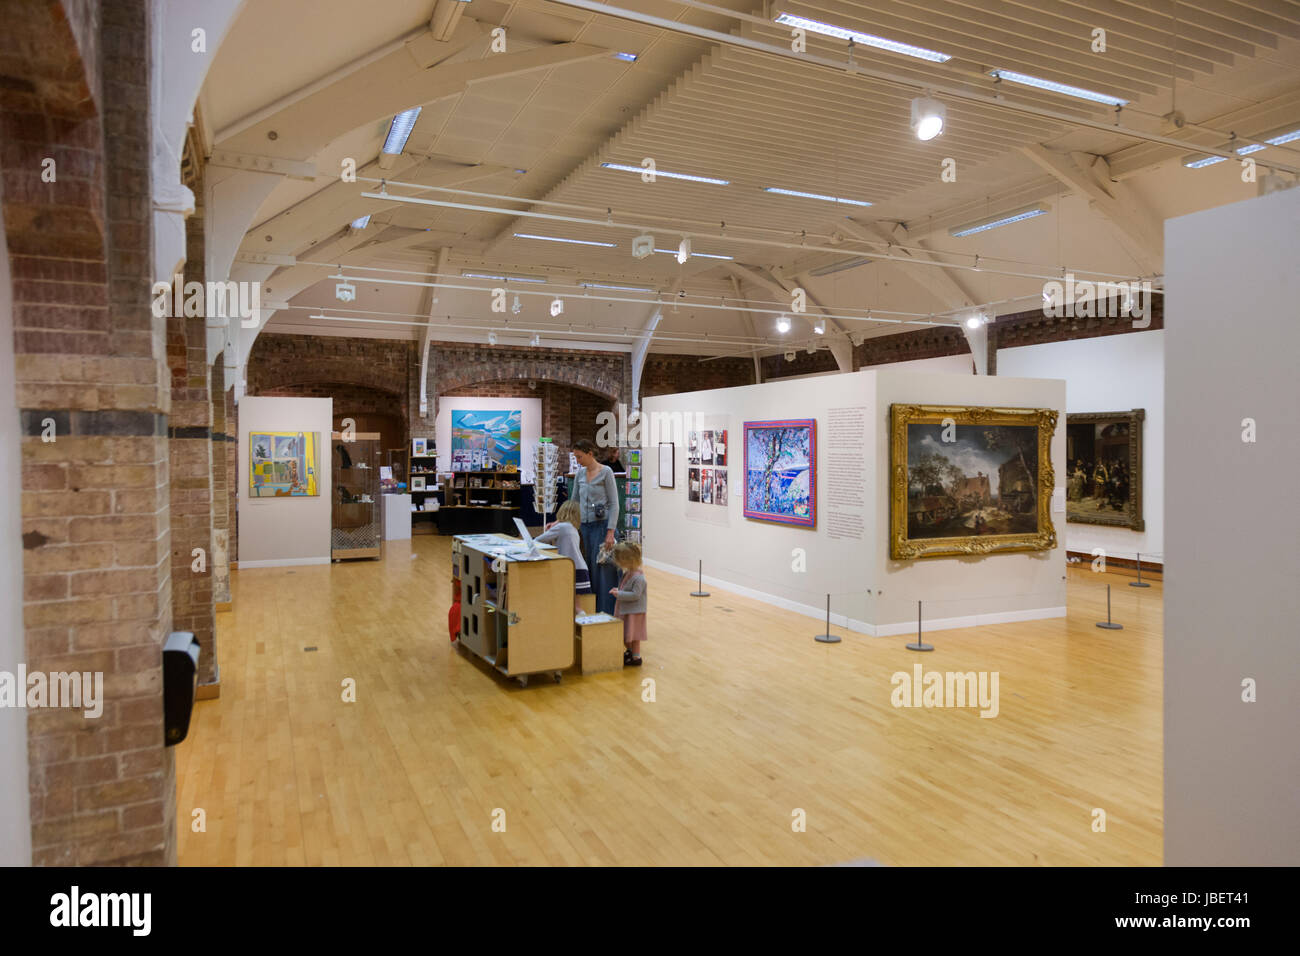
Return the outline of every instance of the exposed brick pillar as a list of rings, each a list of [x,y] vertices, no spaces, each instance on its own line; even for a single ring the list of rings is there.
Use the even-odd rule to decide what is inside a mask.
[[[176,630],[192,631],[200,643],[199,684],[214,684],[217,678],[212,563],[212,413],[204,318],[180,315],[167,318],[167,355],[171,374],[170,461],[171,572],[173,625]],[[194,249],[193,238],[202,234],[202,222],[187,221],[188,243],[184,282],[203,282],[203,249]]]
[[[212,419],[211,441],[212,541],[211,571],[213,599],[216,610],[228,609],[231,601],[230,580],[230,522],[232,489],[228,468],[226,443],[237,440],[237,433],[233,438],[228,428],[224,357],[219,355],[209,372]]]
[[[22,422],[24,587],[23,617],[28,672],[102,672],[103,715],[87,718],[83,708],[37,708],[27,715],[34,864],[171,864],[176,861],[174,756],[163,745],[160,646],[171,626],[165,381],[162,376],[161,324],[150,313],[151,201],[148,56],[150,29],[147,0],[117,0],[101,5],[17,0],[6,5],[0,47],[0,172],[13,283],[17,396]],[[43,159],[56,160],[57,179],[41,180]]]

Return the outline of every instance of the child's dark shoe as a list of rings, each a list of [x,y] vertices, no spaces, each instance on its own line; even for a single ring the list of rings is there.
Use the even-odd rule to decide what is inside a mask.
[[[625,666],[630,666],[637,667],[642,666],[642,659],[639,655],[634,657],[629,657]]]

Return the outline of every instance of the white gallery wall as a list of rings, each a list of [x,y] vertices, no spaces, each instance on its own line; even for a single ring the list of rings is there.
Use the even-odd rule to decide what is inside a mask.
[[[0,671],[16,674],[19,664],[26,661],[22,611],[23,581],[20,418],[15,389],[13,318],[10,271],[2,204],[0,204],[0,482],[7,491],[0,499]],[[28,866],[31,861],[26,708],[0,706],[0,866]]]
[[[917,598],[935,603],[929,627],[961,626],[1064,615],[1064,550],[894,562],[889,557],[889,404],[895,402],[1050,408],[1062,415],[1052,443],[1052,459],[1060,477],[1064,462],[1064,382],[890,370],[864,370],[859,372],[649,398],[642,403],[646,416],[643,494],[645,555],[648,565],[693,576],[702,559],[705,584],[747,595],[821,619],[830,593],[832,622],[868,634],[899,634],[915,627]],[[813,418],[818,422],[817,527],[812,529],[744,518],[744,421]],[[687,506],[685,434],[677,435],[675,489],[659,488],[657,440],[688,415],[714,429],[724,420],[729,433],[729,497],[725,529],[693,516],[701,506]],[[862,416],[861,443],[857,449],[833,437],[848,409]],[[843,506],[844,493],[830,494],[832,478],[843,485],[849,476],[860,481],[862,507]],[[1052,515],[1060,536],[1064,515]]]
[[[521,413],[521,473],[531,484],[533,470],[532,466],[541,432],[542,402],[540,398],[449,397],[440,395],[437,399],[437,414],[435,422],[435,433],[437,452],[437,467],[439,471],[451,471],[451,411],[456,410],[471,410],[506,411],[518,409]]]
[[[1300,702],[1300,592],[1297,587],[1300,514],[1293,495],[1300,468],[1300,387],[1296,378],[1300,351],[1300,275],[1295,258],[1300,245],[1300,187],[1167,221],[1166,226],[1166,463],[1173,480],[1165,495],[1164,770],[1164,862],[1171,866],[1300,865],[1300,818],[1295,809],[1300,786],[1300,749],[1295,741]]]
[[[238,564],[240,569],[329,563],[331,558],[331,521],[333,445],[331,439],[333,415],[331,398],[285,398],[244,396],[238,406],[239,444],[237,452],[239,484],[238,510],[239,520]],[[250,437],[251,432],[317,432],[317,436],[319,495],[311,497],[251,497],[249,486],[250,458]]]
[[[1103,548],[1108,555],[1132,559],[1133,554],[1158,555],[1164,551],[1164,525],[1165,331],[1154,330],[998,350],[998,376],[1064,379],[1066,383],[1066,404],[1068,413],[1125,412],[1141,407],[1146,413],[1143,432],[1143,478],[1142,489],[1144,530],[1140,532],[1125,528],[1078,523],[1065,524],[1065,540],[1068,550],[1091,554],[1094,548]]]

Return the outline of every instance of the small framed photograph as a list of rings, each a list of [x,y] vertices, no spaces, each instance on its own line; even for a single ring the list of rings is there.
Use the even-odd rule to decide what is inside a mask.
[[[640,509],[641,502],[639,498],[627,498],[625,503],[628,514],[635,514],[640,512],[641,508]]]
[[[629,464],[641,464],[641,451],[637,449],[629,451]]]
[[[425,457],[427,453],[427,438],[414,438],[412,444],[412,457]]]
[[[426,490],[426,480],[424,476],[416,475],[411,477],[411,491],[422,491]]]
[[[640,529],[640,514],[630,514],[626,516],[626,526],[630,529]]]
[[[639,464],[628,467],[628,480],[639,481],[641,477]]]
[[[675,445],[671,443],[659,443],[659,464],[658,483],[659,487],[671,489],[675,487]]]
[[[641,481],[628,481],[626,489],[626,494],[631,497],[639,497],[641,494]]]

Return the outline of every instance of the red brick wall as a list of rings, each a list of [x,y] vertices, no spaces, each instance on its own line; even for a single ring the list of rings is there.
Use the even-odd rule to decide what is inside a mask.
[[[647,357],[641,379],[641,398],[692,391],[707,390],[755,384],[752,358],[719,358],[701,362],[699,356],[652,354]]]
[[[97,28],[92,3],[75,3],[71,16],[81,45],[61,4],[21,0],[6,5],[0,47],[7,79],[0,94],[0,182],[13,281],[17,395],[21,412],[23,465],[24,627],[28,670],[104,672],[104,715],[94,720],[75,709],[35,709],[27,715],[34,864],[175,863],[174,757],[163,745],[160,644],[171,626],[165,355],[154,350],[164,331],[150,311],[151,203],[147,2],[119,0],[103,5]],[[43,158],[56,159],[57,182],[40,182]],[[55,441],[44,440],[45,421],[53,422]]]

